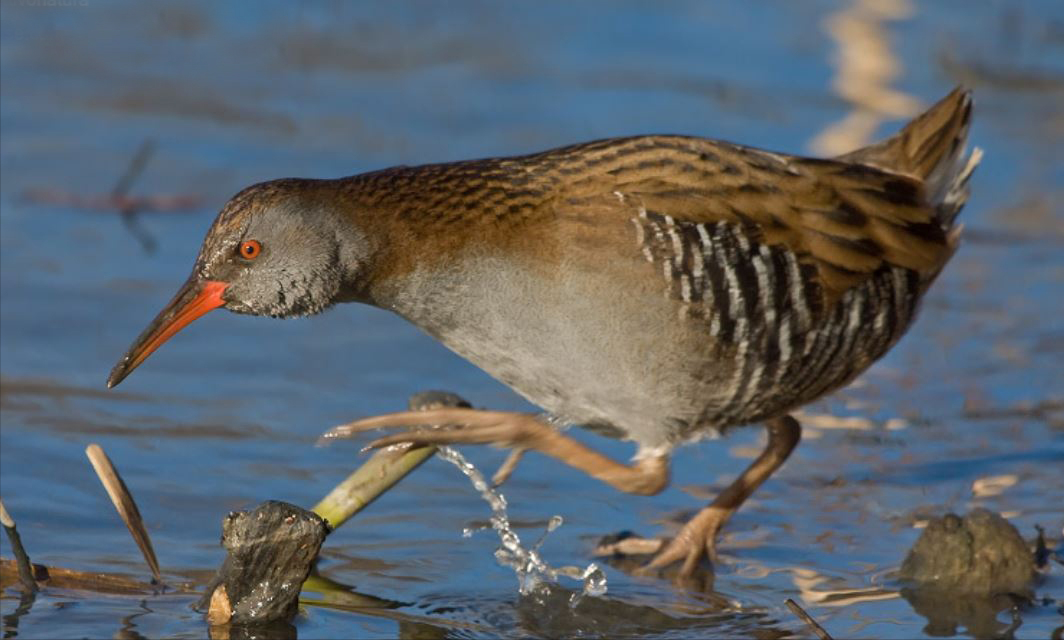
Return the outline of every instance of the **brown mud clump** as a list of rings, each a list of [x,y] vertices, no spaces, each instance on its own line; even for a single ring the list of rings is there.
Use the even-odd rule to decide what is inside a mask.
[[[975,509],[963,518],[952,513],[931,521],[907,555],[900,570],[899,579],[908,584],[901,592],[916,611],[928,619],[929,623],[925,630],[930,635],[954,635],[958,626],[963,626],[972,637],[998,637],[1008,626],[996,620],[999,613],[1029,601],[1033,594],[1032,587],[1036,574],[1033,554],[1015,527],[999,515],[984,509]]]

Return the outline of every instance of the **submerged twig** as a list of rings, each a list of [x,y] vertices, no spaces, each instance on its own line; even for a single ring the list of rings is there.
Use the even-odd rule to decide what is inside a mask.
[[[10,541],[17,565],[19,580],[27,592],[36,593],[38,589],[30,560],[23,546],[14,521],[7,512],[2,500],[0,500],[0,520]]]
[[[790,610],[809,627],[820,640],[833,640],[832,638],[815,619],[814,619],[799,605],[792,599],[788,598],[785,603]]]
[[[134,499],[116,469],[100,446],[96,444],[91,444],[86,448],[86,453],[115,507],[142,553],[152,573],[155,582],[161,584],[162,580],[160,568],[147,531]]]
[[[118,197],[108,195],[80,195],[52,188],[32,188],[24,191],[20,197],[31,203],[73,208],[90,211],[113,213],[133,209],[139,212],[156,213],[192,212],[203,204],[203,197],[196,194],[162,194],[143,196],[129,195]]]
[[[158,586],[116,573],[105,573],[97,571],[81,571],[62,567],[33,564],[30,569],[40,586],[60,589],[84,591],[116,596],[132,596],[138,599],[158,593]],[[0,574],[5,576],[15,569],[15,560],[0,557]],[[179,585],[173,587],[172,593],[184,594],[195,593],[188,585]],[[0,580],[0,587],[6,588],[8,582]]]
[[[126,171],[119,179],[112,190],[112,197],[117,199],[126,196],[133,183],[143,171],[154,152],[155,148],[155,142],[150,139],[146,139],[140,146],[131,161]]]
[[[1035,567],[1040,570],[1044,570],[1047,567],[1051,553],[1048,548],[1045,537],[1045,531],[1041,526],[1036,524],[1035,528],[1038,534],[1037,536],[1035,549],[1033,555]]]
[[[146,253],[150,255],[155,251],[157,243],[153,236],[139,224],[137,216],[139,209],[131,200],[126,199],[126,195],[137,177],[142,173],[153,153],[155,146],[153,141],[149,139],[144,141],[138,149],[124,174],[120,177],[112,191],[111,196],[117,201],[124,201],[128,204],[120,209],[122,220],[127,229],[141,244]]]
[[[491,628],[478,624],[448,619],[414,615],[394,610],[410,604],[386,599],[353,591],[351,587],[323,577],[311,575],[303,584],[303,590],[322,594],[321,598],[300,597],[299,603],[304,606],[329,608],[404,622],[411,622],[451,628],[489,632]],[[115,597],[131,597],[141,602],[143,598],[158,593],[155,586],[123,575],[97,572],[86,572],[38,564],[32,566],[32,574],[38,576],[44,586],[61,589],[93,592]],[[189,584],[174,584],[171,594],[203,596],[204,591]],[[15,560],[0,557],[0,576],[8,576],[16,572]],[[7,588],[8,582],[0,582],[0,587]]]
[[[152,254],[158,245],[157,241],[140,223],[138,214],[145,212],[185,211],[197,209],[202,203],[204,198],[195,194],[133,196],[128,194],[133,184],[143,172],[155,150],[154,140],[146,139],[138,148],[126,169],[108,195],[86,196],[51,188],[29,189],[22,194],[25,199],[32,202],[84,209],[106,211],[119,213],[125,227],[138,241],[147,254]]]

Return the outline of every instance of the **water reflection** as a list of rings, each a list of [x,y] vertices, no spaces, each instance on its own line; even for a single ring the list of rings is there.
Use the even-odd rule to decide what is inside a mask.
[[[872,143],[881,124],[888,120],[907,120],[920,112],[922,103],[914,97],[889,86],[904,75],[904,68],[891,43],[888,24],[912,17],[916,7],[908,0],[854,0],[824,20],[825,30],[837,46],[831,61],[836,71],[831,88],[851,106],[851,111],[841,120],[822,131],[808,145],[813,154],[830,157],[840,155]]]
[[[139,606],[144,611],[123,617],[121,620],[122,627],[112,635],[113,640],[146,640],[147,637],[136,631],[137,626],[136,619],[145,615],[154,613],[154,610],[149,607],[146,600],[141,600]]]
[[[1020,606],[1024,603],[1008,595],[980,596],[959,594],[952,590],[941,590],[930,588],[901,588],[901,594],[917,613],[927,619],[927,624],[922,630],[931,637],[949,637],[961,634],[974,638],[1011,638],[1022,623]],[[1010,622],[999,621],[999,614],[1010,612]]]
[[[36,600],[37,594],[31,591],[23,590],[18,599],[18,604],[12,612],[2,616],[3,626],[3,638],[9,638],[18,637],[19,620],[30,613]]]

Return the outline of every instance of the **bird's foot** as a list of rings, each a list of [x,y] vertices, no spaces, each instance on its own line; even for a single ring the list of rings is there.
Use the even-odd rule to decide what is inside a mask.
[[[716,536],[731,514],[718,507],[707,507],[684,525],[674,538],[643,538],[627,532],[601,540],[593,553],[598,556],[610,556],[616,560],[639,561],[641,565],[632,568],[634,573],[641,575],[672,574],[678,581],[687,582],[700,573],[711,576],[716,559]]]
[[[716,562],[716,538],[723,526],[753,492],[785,461],[800,439],[800,424],[790,416],[782,416],[766,422],[769,436],[769,441],[765,449],[736,480],[723,490],[711,504],[701,510],[685,524],[674,538],[662,544],[650,561],[641,568],[641,573],[656,573],[663,569],[679,564],[678,581],[685,581],[693,577],[703,568],[709,567],[708,575],[712,577],[712,564]],[[633,546],[635,541],[626,544]]]
[[[514,449],[492,479],[497,486],[509,476],[525,451],[534,450],[561,461],[623,491],[641,495],[652,495],[661,491],[668,483],[668,458],[664,455],[642,457],[630,466],[616,462],[546,424],[533,415],[520,413],[477,410],[462,408],[442,408],[422,411],[399,412],[364,419],[336,427],[323,435],[322,440],[345,438],[370,430],[382,428],[405,428],[402,432],[375,439],[365,446],[369,450],[404,443],[419,445],[490,444]],[[410,425],[430,425],[432,428],[417,428]]]
[[[402,428],[407,429],[397,434],[377,438],[366,445],[365,449],[376,449],[402,443],[412,443],[418,445],[483,444],[522,449],[531,447],[553,430],[531,415],[509,412],[487,411],[463,408],[440,408],[421,411],[398,412],[367,418],[338,426],[323,434],[322,440],[350,437],[358,433],[384,428]]]
[[[716,538],[723,525],[730,517],[734,511],[711,506],[703,509],[684,525],[677,535],[665,544],[644,568],[648,573],[681,562],[679,573],[681,577],[691,577],[705,562],[711,567],[717,561],[716,546]]]
[[[510,454],[492,477],[493,486],[499,487],[510,477],[525,453],[537,438],[554,431],[531,415],[508,412],[495,412],[469,409],[469,405],[445,407],[438,404],[431,408],[422,409],[413,416],[413,411],[387,414],[342,425],[331,430],[322,436],[323,440],[347,437],[370,429],[408,427],[407,431],[373,440],[365,448],[381,448],[400,443],[411,443],[415,445],[488,444],[512,448]],[[417,424],[432,424],[431,428],[410,427]]]

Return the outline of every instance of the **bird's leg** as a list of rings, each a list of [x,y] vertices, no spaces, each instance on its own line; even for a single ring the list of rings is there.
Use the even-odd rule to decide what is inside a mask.
[[[769,438],[766,448],[752,464],[707,507],[703,509],[684,525],[678,534],[660,550],[644,569],[656,570],[681,561],[680,578],[689,578],[694,574],[703,556],[714,561],[716,553],[716,537],[720,529],[754,491],[784,463],[800,440],[801,431],[800,424],[792,417],[788,415],[766,421]]]
[[[413,425],[439,425],[429,429],[414,429],[377,439],[368,444],[366,448],[378,448],[401,443],[412,443],[420,445],[471,444],[491,444],[520,450],[534,450],[559,460],[624,492],[642,495],[653,495],[665,488],[669,480],[668,456],[644,456],[630,466],[619,463],[595,451],[528,414],[456,408],[443,408],[424,411],[399,412],[365,419],[339,426],[322,435],[323,439],[339,438],[374,429],[406,427]],[[496,475],[507,476],[520,457],[513,453]]]

